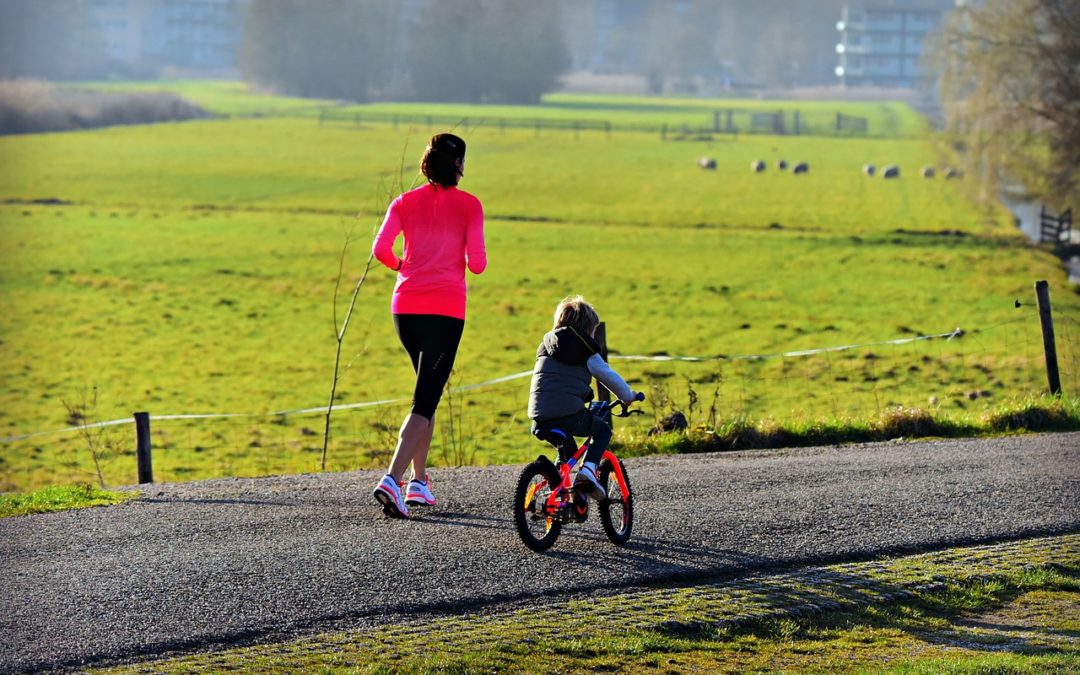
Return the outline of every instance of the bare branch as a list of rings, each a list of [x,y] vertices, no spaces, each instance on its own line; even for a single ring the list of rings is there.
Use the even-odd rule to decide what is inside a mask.
[[[347,249],[352,238],[353,230],[349,230],[339,260],[339,269],[333,296],[336,346],[332,382],[326,411],[323,444],[321,456],[321,470],[326,471],[326,460],[330,435],[331,420],[337,388],[343,374],[341,367],[341,358],[344,340],[362,288],[372,267],[374,256],[373,251],[369,253],[361,275],[354,286],[345,315],[338,329],[337,306],[341,280],[343,276]],[[404,168],[404,156],[409,140],[407,136],[402,152],[402,158],[396,184],[384,189],[384,200],[387,207],[396,194],[400,193]],[[345,372],[349,371],[356,359],[355,357],[346,367]],[[377,223],[372,230],[378,229]],[[358,214],[358,218],[363,214]]]

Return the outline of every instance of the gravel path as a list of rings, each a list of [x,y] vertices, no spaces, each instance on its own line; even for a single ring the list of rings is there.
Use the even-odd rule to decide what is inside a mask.
[[[510,519],[509,503],[519,466],[447,469],[434,473],[441,505],[408,522],[386,520],[370,498],[376,472],[209,481],[151,486],[139,500],[120,506],[0,520],[0,672],[68,668],[215,645],[280,639],[306,633],[458,612],[511,607],[553,596],[566,597],[612,592],[657,581],[734,578],[753,572],[956,545],[1080,531],[1080,433],[916,443],[903,443],[629,459],[627,463],[636,491],[635,535],[625,550],[609,545],[594,518],[583,526],[567,528],[551,553],[534,555],[518,541]]]

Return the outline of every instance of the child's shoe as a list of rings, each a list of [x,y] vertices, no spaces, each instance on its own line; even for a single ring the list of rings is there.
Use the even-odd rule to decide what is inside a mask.
[[[426,506],[436,506],[436,499],[431,490],[430,476],[427,481],[421,481],[415,478],[409,482],[406,496],[405,503],[409,505]]]
[[[578,472],[573,486],[597,500],[607,499],[607,494],[605,489],[601,484],[598,479],[595,466],[590,463],[585,463]]]
[[[387,516],[397,518],[408,518],[408,509],[402,497],[401,488],[393,478],[388,473],[381,481],[374,490],[373,494],[376,499],[383,507],[383,511]]]

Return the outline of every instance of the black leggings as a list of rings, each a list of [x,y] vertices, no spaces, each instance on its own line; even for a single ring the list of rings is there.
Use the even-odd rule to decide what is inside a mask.
[[[453,367],[465,320],[446,316],[426,314],[394,314],[393,319],[400,341],[410,356],[416,376],[416,381],[411,412],[432,420],[444,388]]]

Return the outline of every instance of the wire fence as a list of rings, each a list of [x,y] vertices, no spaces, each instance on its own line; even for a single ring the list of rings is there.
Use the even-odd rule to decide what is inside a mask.
[[[544,131],[571,131],[578,133],[585,131],[599,131],[610,135],[617,127],[607,120],[476,116],[457,116],[445,115],[392,113],[371,111],[323,109],[318,116],[319,125],[344,122],[357,126],[374,123],[389,124],[396,130],[402,125],[447,128],[461,128],[465,133],[474,128],[494,128],[503,131],[510,129],[523,129],[535,131],[538,135]]]
[[[459,128],[467,133],[470,129],[489,128],[504,131],[513,129],[534,131],[536,135],[546,132],[601,132],[609,136],[614,132],[656,133],[664,140],[676,140],[718,135],[757,134],[828,136],[866,136],[869,132],[869,121],[865,118],[823,111],[732,109],[724,109],[704,112],[698,117],[680,122],[660,121],[632,122],[582,118],[485,116],[462,116],[374,111],[334,107],[319,109],[317,117],[320,126],[345,123],[357,127],[369,124],[391,124],[396,131],[400,126],[425,126],[429,128]],[[286,116],[312,117],[310,109],[294,113],[282,113]]]
[[[975,418],[1019,400],[1047,392],[1047,368],[1038,318],[1026,315],[996,325],[947,331],[933,335],[910,335],[871,344],[853,344],[768,354],[708,356],[611,354],[612,365],[637,389],[647,393],[646,416],[617,421],[617,436],[644,435],[676,409],[693,424],[713,428],[733,419],[772,420],[778,423],[872,419],[895,408],[916,408],[952,418]],[[305,409],[255,414],[151,415],[154,479],[167,482],[212,477],[237,477],[320,471],[322,464],[325,405]],[[530,371],[521,371],[483,382],[463,385],[452,378],[440,406],[429,461],[434,466],[524,462],[546,449],[528,434],[529,422],[525,414]],[[98,481],[97,466],[106,485],[136,484],[135,432],[132,420],[111,421],[0,439],[7,448],[0,461],[0,491],[51,484]],[[335,471],[386,466],[395,447],[397,431],[411,404],[407,397],[385,401],[368,401],[336,406],[331,418],[326,469]],[[1067,395],[1080,393],[1080,315],[1055,314],[1057,354],[1062,386]]]

